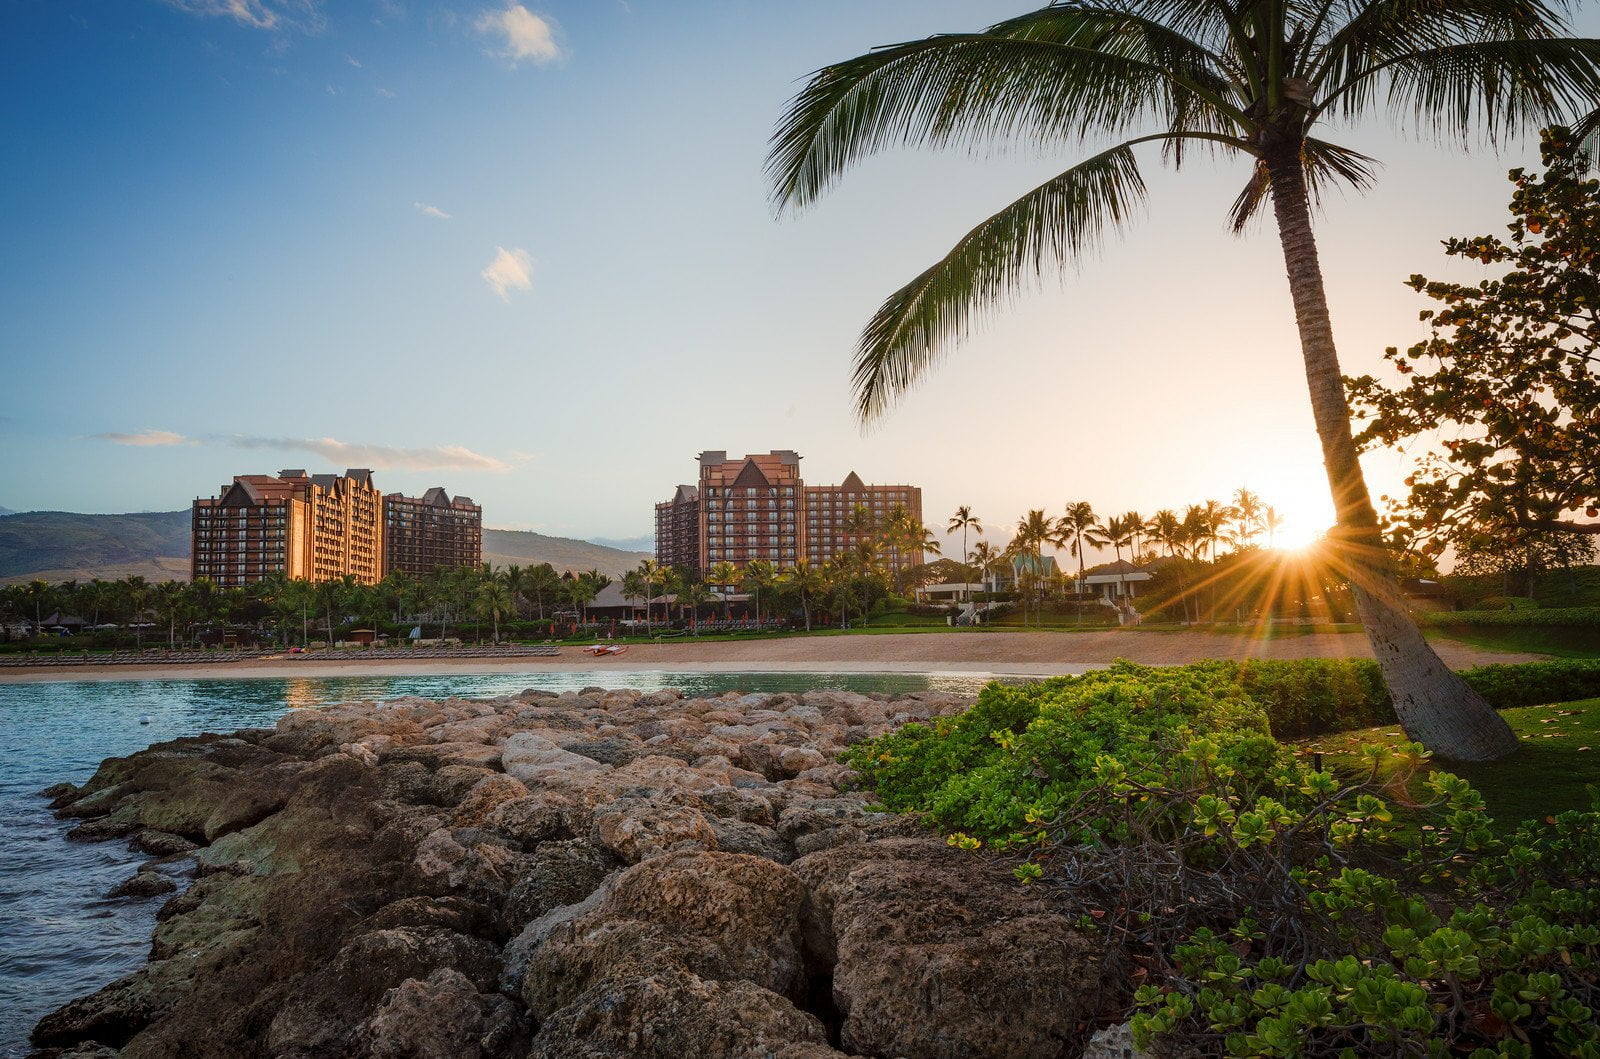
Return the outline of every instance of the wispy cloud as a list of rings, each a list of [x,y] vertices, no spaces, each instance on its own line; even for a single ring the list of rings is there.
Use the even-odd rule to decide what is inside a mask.
[[[436,218],[443,219],[451,219],[451,214],[433,205],[418,201],[414,203],[414,208],[425,215]]]
[[[509,294],[512,289],[527,291],[531,289],[531,275],[533,260],[527,252],[519,248],[508,250],[503,247],[497,247],[497,253],[493,261],[479,273],[502,300],[509,302]]]
[[[552,25],[549,21],[534,14],[521,4],[514,4],[502,11],[487,11],[476,21],[476,30],[503,39],[504,44],[497,54],[515,64],[525,59],[541,64],[561,58],[562,53],[554,38]]]
[[[363,64],[357,59],[348,53],[344,55],[345,61],[351,66],[358,69],[363,68]]]
[[[326,22],[316,0],[165,0],[168,5],[178,10],[201,17],[228,18],[240,25],[263,30],[296,29],[313,33],[320,32]]]
[[[127,433],[111,432],[96,434],[95,438],[112,442],[121,445],[137,447],[151,447],[189,445],[196,444],[192,440],[179,433],[163,430],[150,429],[135,433]]]
[[[499,459],[456,445],[417,448],[346,442],[331,438],[300,438],[235,436],[227,440],[238,448],[313,453],[341,466],[358,466],[376,469],[421,470],[452,470],[506,472],[512,469],[511,465]]]

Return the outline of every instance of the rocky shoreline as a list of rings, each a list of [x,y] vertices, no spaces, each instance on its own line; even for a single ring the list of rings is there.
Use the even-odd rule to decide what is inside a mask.
[[[832,691],[684,699],[677,693],[589,689],[557,695],[537,690],[491,700],[401,700],[289,712],[274,728],[179,740],[106,762],[82,788],[63,785],[48,792],[76,839],[130,841],[154,860],[125,884],[129,897],[161,894],[177,864],[194,864],[194,881],[162,906],[146,967],[42,1018],[32,1036],[40,1059],[203,1056],[505,1057],[939,1057],[1075,1056],[1126,1007],[1126,961],[988,859],[953,849],[911,819],[874,813],[837,756],[843,748],[908,722],[960,712],[971,698],[936,691],[891,697]]]

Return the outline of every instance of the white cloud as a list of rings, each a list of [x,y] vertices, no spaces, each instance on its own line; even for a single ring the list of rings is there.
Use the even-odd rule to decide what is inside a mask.
[[[414,203],[414,207],[423,214],[432,217],[442,219],[451,219],[452,215],[433,205],[418,201]]]
[[[497,253],[493,261],[479,273],[502,300],[509,302],[509,292],[513,289],[526,291],[531,289],[531,272],[534,261],[527,252],[519,248],[510,250],[497,246]]]
[[[363,68],[363,64],[357,59],[349,54],[345,54],[344,57],[345,61],[351,66],[358,69]]]
[[[242,448],[314,453],[342,467],[366,467],[376,469],[425,470],[452,470],[506,472],[513,468],[498,458],[478,453],[459,445],[416,448],[346,442],[331,438],[286,438],[237,436],[230,439],[233,445]]]
[[[195,443],[180,433],[163,430],[149,429],[135,433],[125,433],[111,432],[94,435],[97,439],[106,440],[121,445],[139,447],[152,447],[186,445]]]
[[[378,87],[374,89],[375,93],[381,97],[391,99],[396,97],[396,93],[388,88],[382,87]]]
[[[481,33],[504,37],[505,46],[498,54],[515,64],[525,59],[538,63],[546,63],[560,58],[563,54],[554,39],[551,23],[534,14],[520,4],[513,4],[504,11],[487,11],[476,21],[476,29]]]
[[[319,33],[326,23],[316,0],[165,0],[170,6],[183,12],[203,17],[228,18],[243,26],[259,29],[272,30],[295,28],[311,33]]]

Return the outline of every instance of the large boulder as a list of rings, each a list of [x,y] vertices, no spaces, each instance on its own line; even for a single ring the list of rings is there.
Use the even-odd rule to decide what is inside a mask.
[[[436,970],[425,979],[408,979],[386,992],[374,1013],[357,1030],[353,1054],[372,1059],[484,1059],[525,1054],[530,1029],[526,1019],[506,996],[480,992],[466,976],[449,967]]]
[[[1024,1055],[1043,1058],[1077,1056],[1099,1017],[1124,1003],[1125,955],[1095,935],[1083,932],[997,866],[931,838],[904,838],[845,845],[796,860],[791,868],[809,887],[804,926],[808,954],[818,969],[831,968],[833,1001],[843,1018],[841,1037],[844,1048],[865,1054],[933,1059],[996,1059]]]
[[[798,879],[781,865],[758,857],[714,852],[674,854],[646,861],[621,873],[596,909],[558,928],[534,953],[522,984],[522,995],[537,1017],[546,1019],[588,989],[606,980],[647,977],[681,969],[711,981],[747,981],[776,993],[800,996],[804,986],[800,948],[800,913],[804,892]]]

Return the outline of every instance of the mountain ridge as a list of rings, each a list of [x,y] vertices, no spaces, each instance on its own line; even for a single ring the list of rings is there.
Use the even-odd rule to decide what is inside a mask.
[[[107,514],[37,511],[0,515],[0,584],[40,579],[51,582],[143,576],[152,581],[187,580],[190,550],[190,511]],[[549,536],[531,531],[484,529],[483,560],[497,567],[549,563],[559,571],[597,569],[615,579],[650,553],[624,550],[579,539]]]

